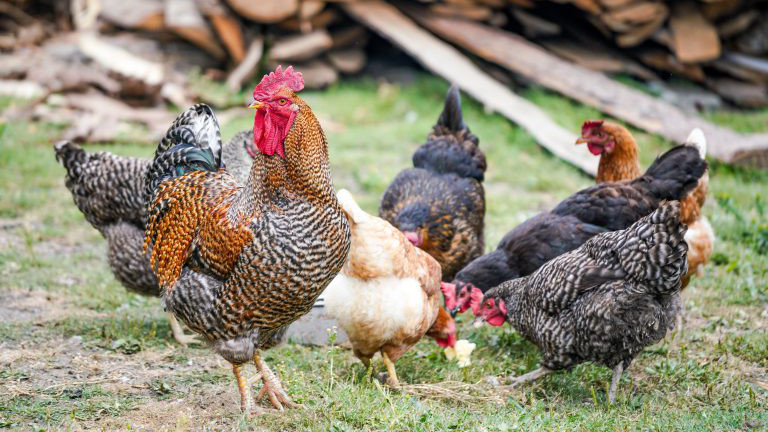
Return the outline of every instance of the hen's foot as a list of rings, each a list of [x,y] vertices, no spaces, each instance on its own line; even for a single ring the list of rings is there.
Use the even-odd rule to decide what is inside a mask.
[[[612,406],[615,403],[617,387],[624,370],[623,363],[624,362],[620,362],[614,369],[608,395],[609,402]]]
[[[385,382],[389,387],[395,388],[399,388],[400,384],[396,372],[394,362],[390,359],[386,353],[382,351],[381,354],[386,367],[387,371]]]
[[[196,335],[189,335],[185,334],[176,318],[172,313],[168,313],[168,318],[174,339],[183,346],[185,347],[189,344],[201,344],[202,342],[198,339]]]
[[[550,374],[555,371],[549,369],[545,367],[541,367],[533,371],[525,374],[518,377],[509,377],[508,380],[511,383],[501,388],[513,388],[523,384],[526,384],[534,381],[542,377]]]
[[[258,402],[266,395],[274,407],[279,410],[283,410],[284,406],[290,408],[300,407],[301,405],[294,403],[287,394],[283,388],[278,378],[261,358],[259,354],[255,354],[253,360],[258,370],[263,383],[263,386],[256,398]]]
[[[240,396],[240,402],[241,412],[246,413],[250,413],[252,409],[253,405],[251,399],[251,394],[247,384],[247,380],[245,378],[242,374],[242,365],[238,364],[233,364],[232,366],[234,375],[237,383]]]

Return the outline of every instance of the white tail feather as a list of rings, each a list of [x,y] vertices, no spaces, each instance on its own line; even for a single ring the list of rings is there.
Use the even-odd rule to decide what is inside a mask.
[[[686,140],[685,144],[691,146],[696,147],[699,151],[701,158],[704,159],[707,151],[707,147],[706,138],[703,131],[698,128],[694,128],[690,133]]]
[[[360,223],[364,218],[368,216],[359,206],[350,192],[346,189],[342,189],[337,192],[337,198],[343,210],[352,223]]]

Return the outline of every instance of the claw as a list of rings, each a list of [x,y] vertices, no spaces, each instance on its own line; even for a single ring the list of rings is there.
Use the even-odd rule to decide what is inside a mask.
[[[291,408],[302,406],[293,402],[285,391],[277,377],[257,353],[254,355],[253,360],[260,374],[263,384],[263,386],[258,395],[256,400],[260,400],[266,395],[273,406],[280,411],[284,410],[284,407]]]
[[[189,335],[185,334],[176,318],[172,313],[168,313],[168,318],[171,329],[175,340],[179,343],[186,348],[190,344],[202,344],[202,340],[199,340],[197,335]]]

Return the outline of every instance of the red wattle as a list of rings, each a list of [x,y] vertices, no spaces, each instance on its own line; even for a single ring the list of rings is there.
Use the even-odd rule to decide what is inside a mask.
[[[592,154],[596,156],[601,154],[604,150],[602,146],[594,144],[588,141],[587,145],[588,149]]]
[[[253,132],[254,134],[254,142],[261,153],[270,156],[276,153],[283,158],[285,157],[284,147],[283,143],[292,122],[295,117],[295,113],[288,118],[270,113],[269,109],[259,109],[255,115]]]

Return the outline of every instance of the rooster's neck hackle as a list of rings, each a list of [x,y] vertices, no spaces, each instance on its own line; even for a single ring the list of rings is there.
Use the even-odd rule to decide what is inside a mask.
[[[634,179],[643,174],[639,165],[637,153],[637,145],[635,140],[629,131],[623,126],[607,122],[602,125],[602,131],[612,136],[615,143],[613,151],[609,153],[605,152],[601,154],[598,168],[597,179],[597,183],[612,182]]]
[[[319,122],[307,104],[297,96],[295,102],[300,109],[283,143],[285,154],[284,158],[276,154],[271,156],[261,155],[264,164],[254,164],[246,189],[275,203],[287,196],[299,197],[311,202],[325,204],[335,201],[330,172],[327,141]]]

